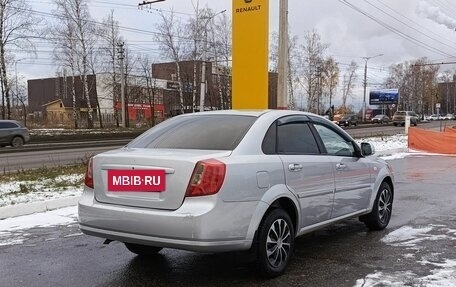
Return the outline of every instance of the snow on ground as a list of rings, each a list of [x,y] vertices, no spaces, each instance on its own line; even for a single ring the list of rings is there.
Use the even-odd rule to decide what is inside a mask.
[[[381,239],[382,242],[392,246],[405,248],[404,252],[401,256],[408,259],[412,259],[419,255],[422,258],[416,262],[423,266],[424,270],[428,270],[430,274],[425,276],[421,276],[416,274],[411,271],[393,271],[395,272],[380,271],[369,274],[362,279],[356,281],[355,287],[392,286],[415,286],[438,287],[456,286],[456,260],[445,258],[445,253],[443,249],[442,252],[427,253],[416,255],[418,253],[406,253],[405,250],[410,250],[413,252],[422,252],[426,250],[426,243],[432,243],[441,240],[447,241],[456,240],[456,230],[449,228],[444,225],[431,225],[424,227],[403,226],[390,233]]]
[[[394,152],[398,150],[406,150],[408,146],[408,136],[404,134],[397,134],[399,135],[387,136],[376,137],[362,138],[357,138],[356,141],[359,145],[362,142],[366,142],[371,143],[374,147],[376,152],[380,152],[383,153],[387,151]]]
[[[74,185],[82,180],[84,175],[80,174],[73,174],[69,175],[63,175],[51,180],[52,179],[46,179],[39,181],[22,181],[6,182],[0,183],[0,207],[15,204],[33,202],[67,197],[81,195],[82,193],[82,187],[56,187],[62,184]]]
[[[26,231],[31,228],[44,227],[63,225],[68,225],[76,222],[77,218],[77,206],[74,206],[66,208],[23,216],[0,220],[0,246],[23,244],[28,234]]]

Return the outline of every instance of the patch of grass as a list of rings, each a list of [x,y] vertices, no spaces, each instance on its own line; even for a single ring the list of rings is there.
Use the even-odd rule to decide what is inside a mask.
[[[44,167],[35,169],[27,170],[22,170],[5,174],[0,177],[0,183],[6,182],[19,181],[33,181],[54,180],[60,176],[75,174],[84,174],[86,167],[86,163],[81,163],[79,164],[70,166]]]

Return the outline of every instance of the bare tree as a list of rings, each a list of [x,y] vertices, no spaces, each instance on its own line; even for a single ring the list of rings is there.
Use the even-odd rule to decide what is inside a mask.
[[[62,37],[57,37],[57,49],[62,46],[66,50],[68,50],[68,35],[69,31],[71,31],[71,36],[75,40],[71,42],[76,45],[71,49],[74,54],[72,55],[68,55],[68,58],[73,58],[72,60],[81,80],[83,89],[83,97],[86,101],[87,105],[87,128],[93,128],[92,104],[91,103],[88,79],[89,67],[89,57],[94,48],[96,33],[95,27],[91,18],[88,7],[87,0],[54,0],[56,7],[55,13],[60,18],[60,29],[56,30],[64,33]],[[62,36],[61,34],[57,36]]]
[[[71,83],[71,89],[70,91],[72,99],[74,128],[76,129],[79,127],[78,122],[79,115],[78,113],[76,95],[75,81],[77,66],[77,58],[76,43],[77,41],[75,32],[74,27],[70,21],[66,21],[59,24],[55,25],[52,29],[55,35],[59,35],[54,39],[55,42],[54,59],[63,67],[64,87],[66,93],[68,89],[68,80],[67,73],[69,68]]]
[[[357,78],[357,76],[356,72],[358,68],[358,64],[356,62],[352,61],[344,74],[343,78],[342,99],[342,106],[345,110],[348,106],[346,105],[348,97],[352,95],[353,90],[355,86],[355,82]]]
[[[325,60],[324,65],[323,74],[324,88],[325,92],[324,93],[329,99],[329,115],[332,116],[334,111],[333,108],[333,104],[332,99],[336,91],[339,81],[339,67],[336,61],[331,57],[330,57]]]
[[[202,19],[207,16],[207,9],[199,9],[199,1],[196,2],[196,4],[192,2],[194,12],[194,16],[190,18],[186,26],[190,36],[191,36],[190,47],[186,48],[189,50],[186,54],[188,54],[188,58],[192,59],[193,63],[193,74],[192,103],[193,110],[197,104],[197,81],[198,77],[197,72],[198,71],[197,66],[198,60],[201,59],[202,51],[202,47],[201,43],[205,40],[203,38],[204,30],[204,26],[203,22],[206,20]]]
[[[138,85],[136,77],[134,77],[133,72],[137,67],[138,58],[133,55],[131,51],[128,47],[127,43],[125,43],[124,60],[124,65],[123,69],[125,84],[124,82],[125,88],[125,105],[126,109],[125,111],[126,123],[126,127],[130,127],[129,116],[129,103],[133,103],[140,99],[134,98],[140,94],[138,91]]]
[[[158,33],[156,34],[156,38],[160,43],[161,48],[164,55],[165,56],[173,60],[176,66],[176,74],[178,85],[179,99],[180,109],[180,113],[184,113],[184,104],[183,87],[181,79],[181,71],[180,62],[183,56],[183,47],[181,41],[184,36],[184,31],[182,23],[176,18],[174,13],[172,10],[169,14],[165,14],[165,12],[160,12],[161,22],[157,26]]]
[[[329,45],[321,42],[321,37],[315,29],[306,33],[305,38],[305,43],[302,47],[303,62],[300,66],[304,67],[303,72],[304,87],[305,87],[307,95],[307,110],[310,111],[315,112],[319,110],[319,106],[321,91],[321,79],[323,63],[323,55]]]
[[[230,68],[232,52],[232,32],[231,27],[232,27],[230,19],[225,12],[215,19],[215,22],[211,29],[213,35],[212,39],[216,61],[215,61],[217,77],[217,84],[221,105],[221,109],[231,109],[231,94],[230,96],[231,88],[231,79]]]
[[[14,60],[14,56],[9,50],[12,46],[26,51],[34,50],[34,46],[31,40],[31,35],[39,36],[38,30],[41,19],[34,16],[31,10],[31,6],[24,0],[0,0],[0,78],[2,93],[2,119],[11,118],[11,102],[10,87],[8,73],[8,61]]]
[[[141,69],[141,77],[143,86],[145,86],[146,92],[147,102],[148,100],[151,116],[151,126],[155,126],[155,105],[156,95],[158,91],[157,86],[156,80],[152,76],[152,63],[148,55],[144,55],[139,57],[138,61]]]
[[[119,96],[120,77],[118,69],[119,62],[117,52],[117,45],[123,41],[120,35],[119,28],[119,23],[114,18],[114,10],[111,10],[110,14],[102,21],[103,24],[100,29],[101,49],[102,53],[101,57],[102,61],[102,71],[106,73],[108,77],[103,79],[104,81],[102,84],[104,90],[110,91],[108,93],[112,98],[114,103],[116,104],[120,101]],[[120,127],[120,116],[116,108],[114,111],[114,118],[116,122],[116,126]]]
[[[390,66],[389,71],[389,75],[385,82],[385,86],[388,88],[395,88],[399,89],[399,96],[400,94],[398,108],[405,110],[409,110],[420,111],[422,114],[434,112],[435,103],[439,100],[436,96],[437,94],[437,73],[440,67],[439,65],[427,65],[430,61],[424,57],[413,62],[404,62]]]

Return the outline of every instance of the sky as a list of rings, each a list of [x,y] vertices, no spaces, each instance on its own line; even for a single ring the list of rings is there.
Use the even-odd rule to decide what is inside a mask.
[[[456,1],[447,0],[307,0],[289,0],[289,22],[291,34],[297,36],[303,44],[305,32],[315,29],[321,36],[323,42],[330,45],[325,55],[334,57],[339,64],[342,74],[352,60],[359,64],[357,86],[355,93],[359,93],[363,77],[365,60],[362,58],[383,54],[368,61],[368,86],[373,89],[382,83],[388,72],[388,67],[392,64],[426,57],[433,62],[450,62],[456,60]],[[143,31],[127,32],[124,28],[121,32],[128,42],[133,53],[148,53],[158,58],[160,57],[157,44],[152,42],[152,33],[157,22],[159,8],[165,12],[174,10],[178,18],[185,22],[194,12],[193,6],[198,0],[169,0],[153,4],[150,9],[138,9],[138,1],[102,0],[89,0],[90,15],[99,22],[113,9],[114,15],[123,27],[134,28]],[[52,45],[40,42],[37,46],[37,55],[17,55],[17,70],[19,77],[26,79],[55,76],[56,67],[52,59]],[[227,10],[226,14],[231,15],[232,0],[199,0],[200,7],[209,7],[216,11]],[[270,32],[278,31],[278,20],[279,0],[270,0]],[[53,8],[52,0],[29,0],[33,10],[51,12]],[[355,106],[360,104],[360,99],[352,99]],[[444,65],[441,70],[453,67],[449,65]],[[47,21],[53,21],[51,17],[47,17]]]

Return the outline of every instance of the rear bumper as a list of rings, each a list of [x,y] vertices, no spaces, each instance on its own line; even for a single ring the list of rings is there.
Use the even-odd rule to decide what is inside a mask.
[[[245,202],[227,203],[219,200],[217,196],[212,196],[193,198],[187,198],[179,209],[174,211],[158,210],[100,203],[95,200],[93,190],[86,188],[78,205],[80,230],[85,234],[118,241],[161,247],[203,252],[223,252],[249,249],[253,239],[253,235],[248,234],[250,223],[258,202]]]

